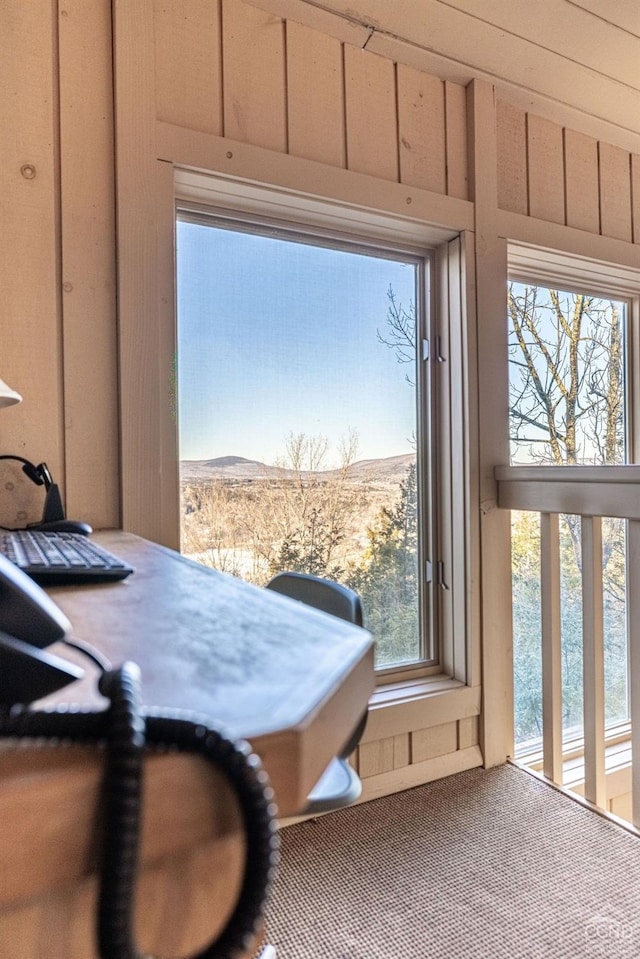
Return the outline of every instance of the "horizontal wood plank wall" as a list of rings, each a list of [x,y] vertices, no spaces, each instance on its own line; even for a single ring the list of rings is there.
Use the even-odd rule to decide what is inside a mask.
[[[282,19],[241,0],[185,0],[181,5],[155,0],[156,118],[186,128],[226,136],[231,139],[447,195],[467,200],[468,183],[465,88],[331,37],[308,26]]]
[[[611,144],[599,141],[578,131],[562,127],[545,118],[531,114],[499,98],[497,104],[498,178],[498,203],[500,209],[568,226],[590,233],[628,242],[640,243],[640,157]]]

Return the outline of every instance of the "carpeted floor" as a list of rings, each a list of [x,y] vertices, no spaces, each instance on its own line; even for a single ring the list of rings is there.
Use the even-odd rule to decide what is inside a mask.
[[[269,941],[277,947],[278,959],[519,959],[579,959],[583,957],[640,958],[640,840],[518,769],[508,765],[492,770],[473,770],[431,784],[292,826],[282,831],[282,863],[268,918]]]

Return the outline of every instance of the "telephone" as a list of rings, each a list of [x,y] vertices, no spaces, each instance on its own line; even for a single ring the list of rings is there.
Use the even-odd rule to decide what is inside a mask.
[[[30,703],[47,695],[84,676],[82,669],[49,652],[44,652],[42,648],[66,637],[71,628],[69,621],[43,590],[16,566],[0,554],[0,704]]]
[[[236,907],[218,939],[203,949],[194,959],[225,959],[247,949],[256,932],[273,879],[277,859],[276,812],[272,790],[260,762],[247,743],[231,741],[200,718],[145,711],[141,705],[139,668],[128,662],[115,669],[104,667],[86,648],[82,650],[103,668],[98,688],[109,701],[109,707],[101,711],[34,710],[27,705],[84,675],[82,670],[42,649],[53,642],[67,639],[72,625],[45,592],[10,561],[0,554],[0,736],[23,740],[50,738],[55,742],[72,741],[105,746],[106,766],[105,772],[104,837],[97,920],[98,949],[102,959],[143,959],[133,940],[132,904],[135,897],[144,758],[147,751],[155,749],[197,753],[224,772],[236,794],[245,828],[246,846],[245,872]]]

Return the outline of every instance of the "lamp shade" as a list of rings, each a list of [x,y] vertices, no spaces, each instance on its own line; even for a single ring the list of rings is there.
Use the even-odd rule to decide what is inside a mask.
[[[13,405],[22,401],[22,396],[11,388],[0,378],[0,408]]]

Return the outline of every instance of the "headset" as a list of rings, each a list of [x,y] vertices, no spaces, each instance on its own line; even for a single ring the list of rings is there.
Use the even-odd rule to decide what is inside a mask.
[[[22,469],[26,476],[37,486],[45,486],[45,496],[42,519],[37,524],[29,524],[35,529],[45,524],[59,522],[65,520],[65,513],[58,485],[54,483],[47,464],[43,462],[36,465],[20,455],[6,454],[0,456],[0,460],[10,460],[22,463]]]

